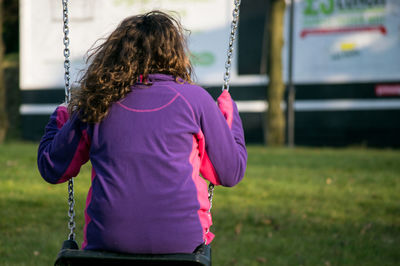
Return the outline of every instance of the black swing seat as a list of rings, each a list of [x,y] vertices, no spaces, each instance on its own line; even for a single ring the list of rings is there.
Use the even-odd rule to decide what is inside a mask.
[[[127,254],[99,251],[93,251],[79,250],[77,243],[73,240],[65,240],[55,263],[56,266],[83,265],[141,265],[186,265],[211,266],[211,249],[209,245],[202,244],[192,253],[164,254]]]

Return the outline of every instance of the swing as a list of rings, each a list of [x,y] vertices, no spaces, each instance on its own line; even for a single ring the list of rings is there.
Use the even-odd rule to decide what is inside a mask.
[[[74,206],[75,202],[74,197],[74,183],[72,177],[68,182],[68,200],[69,208],[68,212],[69,220],[68,227],[70,231],[68,240],[64,241],[55,263],[56,266],[69,265],[193,265],[206,266],[211,265],[211,247],[205,243],[201,245],[192,253],[162,254],[128,254],[100,251],[79,250],[78,245],[75,240],[75,215]],[[65,102],[68,103],[71,97],[70,74],[70,62],[69,58],[70,54],[69,45],[70,40],[68,36],[69,32],[68,21],[68,0],[62,0],[63,7],[64,57],[65,57],[64,66],[65,72],[64,76],[65,82]],[[240,0],[234,0],[233,21],[232,19],[227,60],[225,65],[224,82],[222,87],[222,91],[226,90],[229,91],[229,83],[234,40],[235,40],[239,16]],[[210,203],[209,213],[211,211],[213,194],[214,188],[214,184],[210,183],[208,190],[208,196]]]

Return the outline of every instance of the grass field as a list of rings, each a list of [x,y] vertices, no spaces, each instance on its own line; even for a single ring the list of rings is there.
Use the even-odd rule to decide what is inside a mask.
[[[233,188],[217,188],[213,208],[215,240],[213,244],[213,265],[320,265],[324,266],[343,265],[400,265],[400,150],[373,150],[360,148],[336,149],[319,149],[297,148],[293,150],[264,148],[260,146],[250,146],[247,175],[241,184]],[[17,142],[0,145],[0,265],[52,265],[63,240],[67,237],[67,226],[66,185],[53,186],[42,181],[36,167],[36,144]],[[87,165],[75,182],[78,220],[77,239],[82,242],[83,210],[89,183],[89,168]]]

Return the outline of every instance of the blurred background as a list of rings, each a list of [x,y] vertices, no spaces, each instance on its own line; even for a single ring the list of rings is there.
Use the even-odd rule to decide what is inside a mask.
[[[400,147],[400,63],[400,1],[394,0],[361,1],[295,0],[292,9],[289,0],[253,0],[241,2],[239,30],[235,46],[231,78],[231,92],[239,107],[248,143],[264,143],[269,145],[342,146],[354,145],[380,147]],[[64,98],[62,7],[54,0],[3,0],[2,26],[4,79],[1,86],[5,97],[1,105],[8,115],[1,120],[0,128],[7,128],[9,138],[20,138],[28,140],[39,140],[49,115]],[[124,17],[158,8],[176,11],[184,26],[191,31],[189,43],[198,84],[204,86],[215,98],[219,95],[222,84],[234,1],[228,0],[165,1],[157,0],[87,0],[83,1],[71,1],[69,21],[72,77],[74,87],[78,85],[79,75],[85,68],[85,53],[96,41],[107,36]]]

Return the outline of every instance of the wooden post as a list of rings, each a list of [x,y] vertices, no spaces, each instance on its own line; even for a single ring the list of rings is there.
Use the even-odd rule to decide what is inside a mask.
[[[295,145],[295,112],[294,108],[295,100],[295,88],[293,80],[293,51],[294,47],[293,42],[294,42],[293,38],[294,24],[294,7],[295,3],[294,0],[290,0],[289,28],[288,47],[288,89],[287,112],[287,125],[288,129],[287,131],[288,147],[293,148]]]
[[[285,86],[283,80],[282,50],[284,42],[283,34],[284,30],[285,0],[271,0],[270,24],[269,22],[270,30],[269,68],[268,69],[269,82],[268,95],[267,97],[268,101],[267,122],[266,143],[270,146],[283,146],[285,143],[285,116],[281,106],[284,96]]]
[[[6,90],[4,78],[4,58],[5,48],[3,40],[3,5],[4,1],[0,0],[0,144],[3,143],[6,136],[7,128],[8,128],[8,124],[6,112]]]

